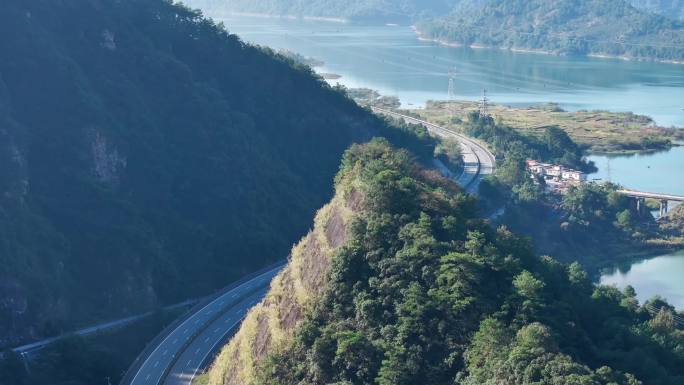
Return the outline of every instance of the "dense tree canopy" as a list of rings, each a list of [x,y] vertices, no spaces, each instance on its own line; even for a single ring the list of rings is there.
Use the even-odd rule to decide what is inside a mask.
[[[340,174],[356,173],[365,198],[364,211],[352,227],[350,240],[334,258],[329,288],[314,308],[310,311],[293,344],[282,350],[277,350],[262,364],[258,384],[280,385],[337,384],[375,384],[379,385],[450,384],[521,384],[612,384],[680,384],[684,379],[684,334],[671,322],[673,310],[665,305],[662,315],[652,316],[635,302],[633,288],[623,293],[612,287],[594,287],[579,264],[563,265],[548,257],[534,257],[529,243],[504,228],[492,229],[474,217],[473,202],[441,178],[427,178],[404,152],[396,152],[381,140],[363,146],[356,146],[346,153]]]
[[[143,311],[164,303],[205,294],[266,263],[285,257],[292,243],[308,229],[313,212],[332,194],[330,180],[338,168],[339,157],[349,145],[380,134],[405,147],[417,142],[410,126],[396,131],[314,75],[311,70],[281,56],[247,45],[195,12],[161,0],[119,1],[77,0],[10,0],[0,2],[0,289],[0,348],[11,338],[38,337],[70,329],[77,324]],[[423,141],[414,149],[431,158],[434,146],[423,131]]]
[[[482,7],[459,9],[449,15],[434,19],[427,19],[417,25],[425,36],[469,46],[474,45],[508,49],[534,50],[571,55],[602,55],[646,59],[684,61],[684,26],[681,22],[635,9],[623,0],[490,0]]]

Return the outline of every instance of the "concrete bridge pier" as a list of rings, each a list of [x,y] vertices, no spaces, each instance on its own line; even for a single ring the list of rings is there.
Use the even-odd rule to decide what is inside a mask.
[[[636,210],[639,215],[642,215],[644,210],[645,210],[646,206],[645,202],[645,198],[636,198]]]
[[[669,210],[668,205],[668,200],[661,200],[660,203],[660,217],[662,217],[666,216]]]
[[[667,216],[669,209],[669,201],[684,203],[684,196],[681,195],[665,194],[623,189],[621,190],[617,190],[617,193],[637,200],[637,208],[642,210],[645,205],[643,199],[652,199],[660,202],[660,218]]]

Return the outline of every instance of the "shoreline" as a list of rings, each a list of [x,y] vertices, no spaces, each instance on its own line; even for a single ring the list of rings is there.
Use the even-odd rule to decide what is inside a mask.
[[[239,12],[227,11],[229,12],[214,13],[210,11],[203,11],[206,16],[219,19],[232,16],[241,16],[258,18],[271,19],[296,20],[318,21],[322,21],[341,24],[351,23],[349,19],[341,18],[317,16],[310,16],[284,15],[278,15],[262,13]]]
[[[634,250],[625,252],[618,260],[610,261],[604,261],[594,266],[595,271],[590,274],[591,279],[598,282],[602,276],[608,273],[608,270],[618,269],[623,264],[627,264],[632,265],[641,261],[651,260],[657,258],[668,255],[675,254],[679,252],[684,251],[684,247],[676,247],[654,246],[648,247],[648,246],[644,249]]]
[[[294,15],[289,14],[279,15],[263,13],[239,12],[231,11],[208,15],[213,12],[203,10],[203,14],[211,18],[219,19],[231,16],[242,16],[260,18],[290,20],[321,21],[342,24],[348,24],[352,22],[350,19],[333,17]],[[416,34],[419,41],[436,43],[440,45],[455,48],[487,49],[520,53],[545,55],[554,56],[575,56],[575,55],[565,55],[539,49],[515,48],[508,48],[492,46],[487,46],[476,44],[467,45],[452,42],[442,39],[427,37],[414,25],[409,26]],[[578,57],[584,57],[600,59],[617,60],[632,62],[651,62],[665,64],[684,65],[684,60],[675,60],[640,58],[625,56],[619,56],[596,53],[589,53],[585,55],[576,55]],[[397,26],[397,24],[384,24],[387,26]]]
[[[551,51],[533,49],[517,48],[508,48],[492,46],[485,46],[476,44],[472,44],[467,46],[464,44],[451,42],[443,39],[428,37],[414,25],[411,28],[417,36],[420,41],[435,43],[444,46],[455,48],[461,48],[465,47],[473,49],[487,49],[512,52],[517,53],[523,53],[556,56],[564,56],[571,57],[571,55],[558,54]],[[630,62],[650,62],[666,64],[680,65],[684,65],[684,60],[671,60],[659,59],[637,58],[626,56],[619,56],[594,53],[596,54],[576,55],[576,57],[586,57],[599,59],[620,60]]]
[[[674,129],[647,124],[651,117],[624,112],[604,111],[595,112],[556,110],[548,109],[543,106],[510,107],[504,104],[492,103],[490,107],[492,115],[522,132],[532,135],[538,134],[545,125],[555,125],[567,132],[577,143],[585,148],[588,156],[606,156],[617,157],[659,153],[682,147],[680,141],[684,131],[683,127]],[[407,108],[424,117],[430,117],[444,121],[447,111],[454,108],[458,110],[457,116],[462,120],[466,119],[469,112],[477,109],[477,103],[467,100],[434,100],[426,102],[426,106],[422,108]],[[630,116],[643,118],[643,122],[625,120]],[[549,106],[556,105],[549,102]]]

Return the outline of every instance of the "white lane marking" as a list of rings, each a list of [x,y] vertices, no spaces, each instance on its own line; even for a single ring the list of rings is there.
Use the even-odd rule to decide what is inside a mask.
[[[177,338],[173,340],[172,344],[174,345],[178,342],[178,338]]]
[[[217,345],[224,339],[220,338],[216,340],[212,346],[205,354],[199,362],[201,363],[205,361],[208,356],[215,350]],[[193,371],[189,378],[191,384],[200,369],[199,367],[196,367]],[[241,318],[237,321],[230,327],[225,332],[222,337],[226,337],[224,336],[244,319],[244,318],[245,317]]]
[[[189,367],[191,365],[192,361],[192,358],[190,361],[189,359],[186,365],[186,367]]]
[[[189,329],[185,329],[183,332],[184,335],[188,333],[189,331]]]
[[[216,328],[214,331],[214,333],[218,333],[221,329],[220,328]]]
[[[156,361],[154,365],[152,366],[155,368],[159,365],[159,361]]]
[[[164,356],[168,353],[168,349],[165,349],[162,354],[162,356]]]
[[[202,348],[197,348],[195,352],[196,355],[199,354],[199,353],[201,349]]]
[[[165,337],[147,357],[136,374],[130,384],[136,384],[136,380],[142,373],[144,368],[156,353],[168,340],[174,336],[174,333],[182,327],[190,324],[199,317],[201,317],[201,312],[211,306],[215,302],[210,302],[201,309],[187,319],[176,329]],[[270,279],[275,276],[278,272],[282,270],[283,266],[279,266],[253,279],[252,282],[256,282],[255,279]],[[223,298],[232,292],[231,298],[235,298],[245,287],[245,283],[227,292],[218,298]],[[193,379],[196,374],[197,368],[192,377]],[[175,351],[171,356],[176,357]],[[173,344],[177,342],[176,338]],[[147,383],[147,378],[145,382]],[[211,349],[215,348],[215,346]]]
[[[208,343],[210,341],[210,337],[208,337],[203,341],[206,343]]]
[[[149,379],[151,375],[152,374],[148,374],[146,377],[146,381],[149,380]]]

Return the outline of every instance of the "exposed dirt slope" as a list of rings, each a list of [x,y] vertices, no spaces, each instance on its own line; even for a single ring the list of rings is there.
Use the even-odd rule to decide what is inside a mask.
[[[251,310],[236,335],[220,354],[211,368],[202,380],[214,385],[242,385],[253,383],[256,365],[270,353],[282,348],[291,342],[295,331],[307,310],[321,295],[324,290],[333,255],[347,242],[347,230],[351,221],[360,211],[362,195],[352,188],[345,192],[338,191],[332,201],[317,213],[314,229],[293,248],[288,266],[273,280],[270,290],[265,299]]]

